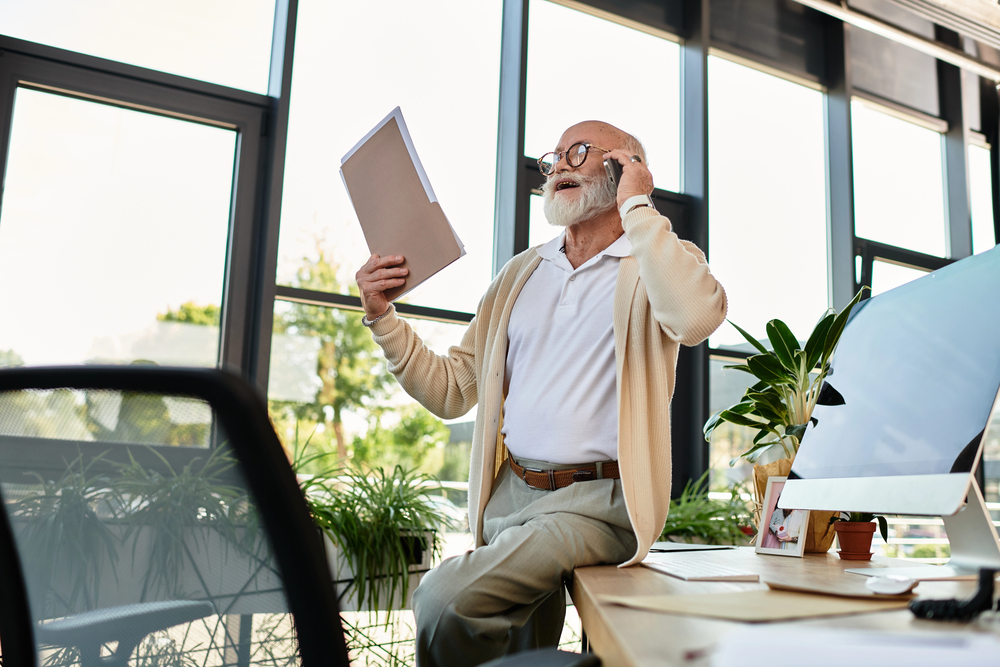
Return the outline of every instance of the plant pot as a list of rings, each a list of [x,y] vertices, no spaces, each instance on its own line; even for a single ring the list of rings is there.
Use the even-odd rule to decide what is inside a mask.
[[[431,569],[433,552],[430,548],[422,548],[420,538],[424,538],[431,545],[435,539],[433,531],[428,531],[418,535],[410,533],[401,535],[405,548],[410,555],[408,590],[406,598],[402,597],[401,587],[397,588],[394,595],[390,598],[388,592],[390,584],[384,574],[372,583],[379,589],[379,604],[381,609],[411,609],[412,595],[423,576]],[[358,588],[354,583],[354,575],[348,558],[339,547],[334,544],[328,535],[320,531],[324,544],[328,562],[336,589],[341,611],[373,611],[369,606],[367,596],[359,600]]]
[[[841,559],[850,560],[870,560],[872,556],[871,545],[876,526],[875,522],[856,522],[838,521],[833,524],[837,535],[840,547],[838,553]]]
[[[824,553],[830,550],[836,534],[833,528],[829,523],[830,519],[840,514],[838,512],[810,511],[804,553]],[[754,521],[759,534],[760,530],[761,514],[768,478],[774,476],[787,477],[791,470],[792,459],[784,458],[763,465],[755,464],[753,468],[754,488]]]

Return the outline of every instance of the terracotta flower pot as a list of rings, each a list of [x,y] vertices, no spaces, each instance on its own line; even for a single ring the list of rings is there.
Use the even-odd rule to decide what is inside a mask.
[[[840,548],[838,552],[841,559],[852,560],[870,560],[872,556],[871,544],[876,526],[875,522],[856,522],[838,521],[833,524],[837,534]]]

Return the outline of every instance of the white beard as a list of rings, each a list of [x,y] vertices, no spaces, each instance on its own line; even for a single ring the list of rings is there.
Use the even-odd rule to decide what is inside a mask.
[[[585,176],[573,173],[560,176],[562,180],[569,179],[579,183],[580,196],[571,202],[556,200],[554,186],[556,179],[551,177],[543,187],[544,213],[549,223],[554,226],[565,227],[590,219],[615,207],[617,200],[616,188],[605,175]]]

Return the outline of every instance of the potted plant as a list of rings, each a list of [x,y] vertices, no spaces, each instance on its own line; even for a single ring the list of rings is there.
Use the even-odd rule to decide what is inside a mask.
[[[713,499],[708,496],[708,472],[697,480],[689,480],[678,498],[671,500],[669,513],[660,540],[690,543],[713,544],[746,544],[753,533],[749,508],[740,497],[738,488],[734,487],[729,499]]]
[[[306,455],[304,446],[293,448],[293,468],[297,471],[320,464],[321,472],[316,475],[299,474],[300,486],[315,524],[324,536],[331,568],[343,608],[365,608],[370,611],[400,609],[407,605],[412,584],[430,569],[431,554],[439,555],[442,547],[436,535],[436,528],[450,521],[430,496],[441,488],[431,476],[396,465],[390,473],[381,468],[366,471],[359,468],[321,465],[329,455],[325,452]]]
[[[838,552],[841,559],[850,560],[870,560],[872,555],[871,544],[876,524],[872,521],[877,520],[880,533],[884,541],[888,542],[887,520],[883,516],[862,512],[843,512],[829,519],[829,524],[834,526],[839,542],[840,548]]]
[[[772,349],[768,349],[743,329],[730,322],[759,353],[748,358],[745,364],[725,366],[753,376],[758,381],[747,389],[739,402],[712,415],[706,423],[703,430],[706,441],[711,441],[712,434],[719,425],[726,422],[757,430],[750,447],[729,463],[733,466],[740,457],[754,464],[755,515],[758,520],[768,476],[787,476],[816,404],[823,394],[825,379],[830,370],[830,360],[853,308],[861,299],[864,287],[839,314],[832,308],[820,319],[803,347],[785,323],[775,318],[766,324],[766,333]],[[826,552],[832,544],[834,533],[828,522],[836,513],[812,512],[805,552]],[[756,464],[760,456],[772,448],[780,448],[786,457],[765,465]]]

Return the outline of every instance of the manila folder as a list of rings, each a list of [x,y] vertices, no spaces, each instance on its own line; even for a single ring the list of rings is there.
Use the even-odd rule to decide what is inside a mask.
[[[370,253],[382,256],[397,254],[404,256],[404,266],[410,270],[402,286],[385,290],[386,299],[394,301],[460,257],[464,251],[439,204],[430,199],[405,143],[396,116],[390,115],[386,122],[366,139],[342,164],[341,173],[365,236]]]

